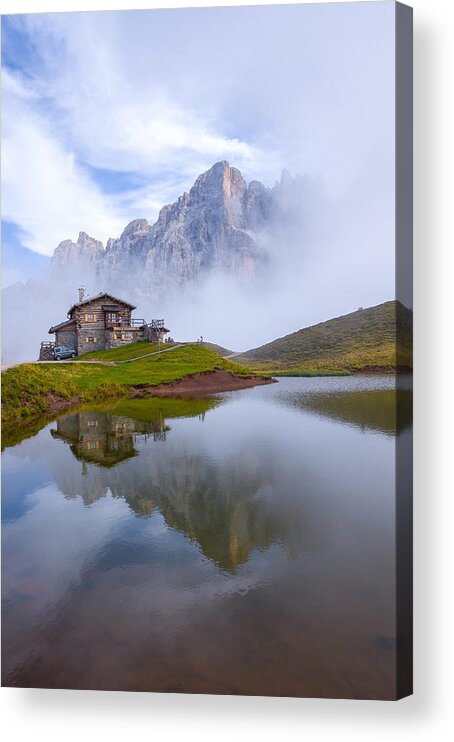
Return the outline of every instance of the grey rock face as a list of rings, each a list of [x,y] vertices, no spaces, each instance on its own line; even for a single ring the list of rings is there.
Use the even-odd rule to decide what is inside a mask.
[[[275,236],[276,225],[291,219],[287,206],[292,202],[292,187],[299,182],[284,171],[281,181],[271,190],[256,180],[247,185],[239,170],[222,160],[199,176],[189,193],[185,193],[174,203],[163,207],[155,224],[151,225],[144,219],[137,219],[128,224],[119,239],[109,239],[105,249],[101,243],[82,232],[76,244],[67,239],[56,248],[52,261],[52,270],[62,274],[77,269],[78,276],[87,266],[95,271],[96,278],[102,286],[118,284],[125,274],[134,279],[140,293],[161,292],[171,287],[177,288],[200,279],[209,272],[219,270],[244,282],[256,276],[267,262],[267,244],[271,234]]]
[[[58,272],[60,270],[70,270],[77,269],[85,264],[92,265],[98,264],[102,261],[104,254],[104,248],[102,242],[98,241],[82,231],[79,235],[78,239],[75,243],[70,240],[62,241],[57,247],[54,252],[51,263],[51,270]]]
[[[243,279],[249,276],[264,258],[263,251],[248,231],[249,225],[246,200],[248,188],[238,169],[230,167],[227,162],[220,162],[198,178],[188,194],[183,194],[174,205],[163,208],[155,225],[150,229],[149,246],[145,267],[145,279],[153,282],[153,278],[163,276],[180,284],[195,279],[200,275],[213,269],[225,271]]]

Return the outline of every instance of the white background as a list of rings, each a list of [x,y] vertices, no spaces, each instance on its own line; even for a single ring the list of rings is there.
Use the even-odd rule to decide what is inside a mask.
[[[453,366],[453,317],[450,291],[453,278],[450,251],[453,236],[451,230],[453,151],[452,147],[453,57],[454,2],[450,0],[413,0],[414,13],[415,141],[415,364],[415,686],[415,695],[398,703],[301,699],[288,699],[5,689],[0,692],[1,730],[7,740],[53,741],[146,739],[214,741],[273,740],[345,740],[434,741],[452,739],[454,707],[452,676],[454,619],[452,608],[452,587],[454,578],[451,541],[454,529],[451,506],[453,442],[451,434]],[[128,7],[122,0],[2,0],[1,13],[67,10],[115,9]],[[139,8],[217,5],[209,0],[134,1],[130,7]],[[243,4],[232,0],[223,0],[222,5]]]

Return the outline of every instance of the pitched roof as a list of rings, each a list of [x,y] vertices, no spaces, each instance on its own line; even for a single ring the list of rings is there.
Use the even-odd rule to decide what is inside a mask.
[[[104,292],[100,292],[98,295],[85,299],[81,302],[76,303],[69,308],[68,315],[69,317],[75,308],[83,306],[101,298],[106,297],[113,300],[118,303],[128,306],[132,309],[136,309],[136,306],[124,300],[118,298],[108,293]]]
[[[53,334],[58,331],[65,328],[67,326],[69,326],[76,323],[74,319],[70,319],[51,327],[48,332],[49,334]]]

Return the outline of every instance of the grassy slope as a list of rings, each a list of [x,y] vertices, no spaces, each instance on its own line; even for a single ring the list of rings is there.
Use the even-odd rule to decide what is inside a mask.
[[[68,363],[63,364],[23,364],[6,370],[2,375],[2,420],[6,423],[44,413],[49,407],[49,395],[59,400],[98,401],[108,397],[128,396],[128,385],[155,385],[179,379],[200,372],[224,369],[241,376],[250,375],[250,370],[222,358],[213,352],[199,345],[189,345],[158,355],[116,365]],[[87,354],[83,360],[95,357],[100,360],[123,360],[151,352],[150,343],[142,342],[118,349]]]
[[[235,360],[256,370],[267,372],[285,370],[304,373],[354,372],[369,367],[379,367],[389,370],[399,367],[412,367],[412,312],[399,303],[392,301],[373,307],[357,311],[298,331],[240,355]],[[398,341],[396,345],[396,328],[398,328]]]
[[[173,346],[161,344],[160,347],[157,342],[151,343],[147,341],[141,341],[136,343],[124,345],[124,346],[103,351],[99,350],[84,354],[73,361],[75,364],[78,361],[92,360],[113,361],[115,362],[134,358],[143,355],[144,355]]]
[[[224,347],[217,344],[208,342],[204,342],[204,347],[208,348],[208,349],[213,351],[222,357],[228,356],[229,355],[233,353],[233,351],[225,348]]]

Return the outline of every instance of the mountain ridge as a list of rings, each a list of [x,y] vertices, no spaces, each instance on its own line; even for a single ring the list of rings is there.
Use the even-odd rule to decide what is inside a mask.
[[[271,190],[254,180],[248,185],[237,168],[231,167],[227,161],[220,161],[198,177],[189,192],[184,192],[176,201],[161,208],[157,219],[152,225],[144,218],[135,219],[128,224],[118,238],[109,238],[105,247],[100,241],[81,231],[77,241],[64,240],[55,249],[51,262],[51,272],[59,273],[79,267],[92,267],[99,273],[119,274],[129,261],[129,270],[134,270],[133,262],[138,262],[147,279],[154,284],[155,279],[182,283],[213,267],[220,267],[243,277],[262,260],[262,248],[253,231],[271,217]]]
[[[378,305],[339,316],[296,331],[268,343],[235,356],[235,360],[256,370],[266,371],[337,372],[355,372],[363,370],[389,371],[399,369],[410,369],[412,365],[412,334],[413,312],[398,301],[392,300]]]
[[[281,243],[284,238],[284,230],[299,218],[301,200],[310,190],[308,176],[292,176],[285,170],[273,187],[267,187],[255,179],[247,183],[239,170],[223,159],[197,177],[192,187],[173,202],[162,207],[155,222],[150,224],[146,218],[133,219],[124,229],[120,237],[108,239],[105,248],[102,242],[81,231],[76,242],[64,240],[56,247],[50,263],[51,276],[63,278],[67,276],[83,278],[85,273],[91,273],[98,284],[121,280],[126,271],[136,280],[139,291],[161,293],[171,287],[183,288],[187,283],[196,281],[216,269],[245,283],[256,277],[267,264],[271,239],[281,230]]]

